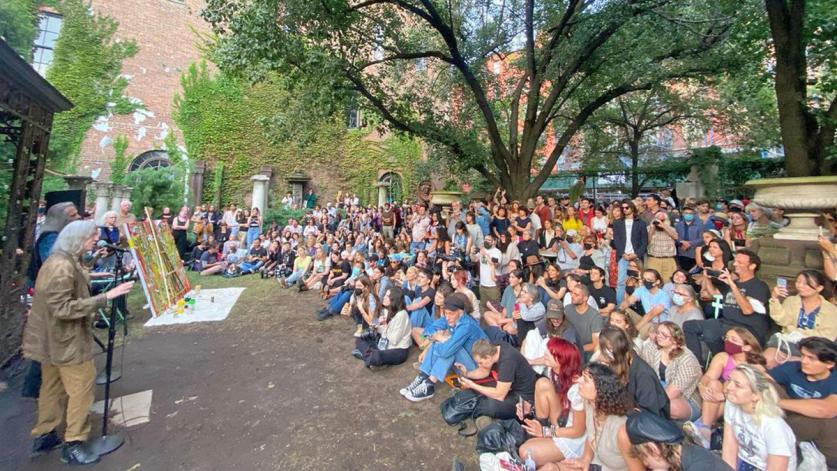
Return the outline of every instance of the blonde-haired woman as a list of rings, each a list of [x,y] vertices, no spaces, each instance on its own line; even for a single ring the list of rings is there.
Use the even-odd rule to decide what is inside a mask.
[[[723,460],[732,467],[739,470],[758,470],[775,471],[796,470],[795,435],[784,419],[782,409],[778,406],[779,396],[773,384],[764,373],[749,365],[741,364],[734,369],[725,385],[726,403],[724,413],[724,431],[722,453]]]

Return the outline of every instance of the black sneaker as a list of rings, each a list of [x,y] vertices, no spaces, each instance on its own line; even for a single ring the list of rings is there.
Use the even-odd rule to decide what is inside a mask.
[[[66,443],[62,451],[61,461],[66,464],[75,465],[85,465],[97,463],[101,459],[99,455],[93,452],[82,442],[78,441]]]
[[[399,391],[401,395],[407,397],[408,393],[426,379],[428,377],[424,373],[420,372],[414,379],[407,387],[403,388]]]
[[[417,386],[409,390],[407,395],[405,397],[409,400],[413,402],[417,402],[432,398],[435,392],[435,385],[428,379],[426,379]]]
[[[363,355],[360,351],[359,349],[354,349],[352,352],[352,356],[359,360],[363,360]]]
[[[332,313],[326,308],[317,312],[316,316],[317,320],[322,321],[323,321],[333,316],[333,313]]]
[[[57,432],[53,430],[34,439],[33,442],[31,457],[42,456],[62,444],[62,441]]]

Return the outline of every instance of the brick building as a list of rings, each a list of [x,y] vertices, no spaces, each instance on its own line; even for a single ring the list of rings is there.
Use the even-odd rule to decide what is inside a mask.
[[[127,155],[135,157],[129,166],[131,170],[142,167],[168,165],[163,141],[174,128],[172,116],[172,99],[181,89],[180,74],[200,58],[199,34],[209,32],[209,27],[199,16],[204,0],[90,0],[92,11],[99,15],[110,16],[120,23],[115,37],[119,40],[134,40],[139,48],[135,56],[124,61],[122,73],[129,83],[125,91],[126,96],[142,106],[139,110],[129,115],[107,115],[100,117],[88,132],[81,148],[79,174],[105,176],[110,173],[110,161],[114,158],[113,140],[120,135],[127,135],[129,143]],[[41,13],[41,33],[36,41],[33,65],[43,74],[51,58],[51,47],[60,30],[60,17],[46,10]]]

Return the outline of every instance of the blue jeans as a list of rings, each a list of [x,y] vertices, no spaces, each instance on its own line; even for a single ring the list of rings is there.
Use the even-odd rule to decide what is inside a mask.
[[[342,308],[349,300],[353,291],[348,290],[346,291],[342,291],[333,297],[329,302],[328,306],[328,310],[332,313],[336,314],[340,312]]]
[[[433,320],[426,308],[420,308],[409,313],[410,317],[411,326],[414,328],[426,328],[432,324]]]
[[[616,300],[617,306],[621,305],[625,294],[625,286],[627,277],[627,273],[629,262],[623,258],[618,259],[617,279]]]
[[[470,371],[476,368],[476,364],[469,353],[464,348],[460,348],[455,351],[454,355],[450,356],[444,357],[436,353],[437,349],[437,344],[433,343],[429,348],[420,367],[420,371],[429,376],[434,376],[438,381],[443,381],[453,365],[457,363],[464,365],[467,370]]]
[[[254,263],[250,262],[243,262],[239,265],[242,274],[249,273],[253,273],[259,269],[263,264],[262,260]]]
[[[252,246],[253,241],[260,235],[261,231],[258,227],[249,227],[247,231],[246,238],[246,245],[248,248]]]
[[[301,278],[304,273],[302,270],[299,270],[295,271],[289,276],[285,280],[288,286],[290,286],[294,284]]]
[[[413,254],[417,253],[417,251],[422,250],[424,250],[426,246],[426,243],[422,241],[423,242],[411,242],[410,249],[410,253]]]

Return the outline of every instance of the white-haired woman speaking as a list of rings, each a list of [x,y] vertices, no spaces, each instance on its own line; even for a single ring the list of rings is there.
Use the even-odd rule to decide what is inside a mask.
[[[72,464],[86,464],[98,461],[99,456],[82,445],[89,435],[88,411],[94,400],[94,381],[96,372],[93,360],[91,321],[98,309],[106,307],[108,301],[128,293],[134,282],[123,283],[104,293],[91,297],[89,290],[89,276],[81,261],[83,254],[93,249],[100,234],[94,222],[89,220],[71,222],[58,235],[51,254],[42,267],[36,280],[32,307],[24,333],[23,350],[25,356],[42,363],[42,381],[38,403],[38,419],[31,433],[34,438],[33,454],[45,453],[61,444],[56,428],[66,419],[62,461]]]

